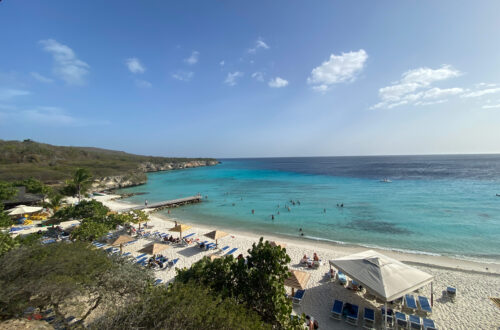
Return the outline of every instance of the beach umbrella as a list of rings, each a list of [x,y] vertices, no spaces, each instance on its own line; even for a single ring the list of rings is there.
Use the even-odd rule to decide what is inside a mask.
[[[210,260],[213,261],[216,259],[218,259],[222,257],[214,254],[213,254],[209,256]]]
[[[279,242],[275,241],[271,241],[270,244],[273,248],[274,247],[280,246],[282,248],[286,248],[286,244],[284,243]]]
[[[19,215],[24,214],[37,212],[42,210],[44,208],[40,207],[33,207],[24,205],[20,205],[10,210],[9,209],[7,213],[10,215]]]
[[[118,246],[122,244],[124,244],[134,240],[135,239],[128,235],[121,235],[115,239],[111,244],[111,245]]]
[[[220,239],[228,235],[228,233],[219,230],[215,230],[213,231],[208,233],[203,236],[216,240],[216,247],[218,244],[218,239]]]
[[[182,240],[182,232],[187,230],[191,228],[191,226],[183,224],[179,224],[168,230],[174,232],[178,232],[180,233],[180,237]]]
[[[362,285],[369,291],[386,302],[386,311],[387,309],[387,302],[403,297],[404,295],[431,283],[431,292],[432,286],[433,276],[429,274],[389,257],[372,250],[368,250],[363,252],[351,255],[338,259],[330,260],[330,265],[335,267]]]
[[[294,294],[294,289],[304,290],[310,278],[310,273],[305,272],[296,270],[292,270],[291,273],[290,277],[289,277],[284,281],[284,285],[292,288],[292,297]]]
[[[145,247],[138,252],[140,252],[149,254],[153,255],[157,254],[162,251],[168,248],[170,246],[166,244],[154,243]]]

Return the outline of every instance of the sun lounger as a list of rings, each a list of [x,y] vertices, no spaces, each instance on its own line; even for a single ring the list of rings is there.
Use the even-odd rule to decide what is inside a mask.
[[[387,319],[387,325],[391,327],[394,323],[394,314],[392,309],[388,309],[387,311],[387,315],[384,307],[381,308],[382,316],[382,324],[386,324],[385,323]]]
[[[337,320],[341,320],[342,318],[342,313],[344,304],[343,301],[337,300],[335,300],[332,308],[330,317]]]
[[[40,243],[44,244],[49,244],[54,243],[57,241],[54,239],[47,239],[49,240],[45,240]]]
[[[353,325],[357,325],[358,321],[359,311],[359,307],[358,305],[350,304],[345,304],[343,308],[347,310],[346,318],[346,322],[349,324]]]
[[[414,296],[410,294],[406,294],[405,297],[405,307],[413,312],[415,312],[417,309],[417,305]]]
[[[148,254],[144,253],[134,258],[138,259],[137,260],[141,258],[146,256]]]
[[[363,323],[363,327],[367,329],[374,329],[375,325],[375,311],[372,309],[364,307]]]
[[[128,257],[127,256],[131,255],[131,252],[127,252],[121,255],[124,257]]]
[[[205,244],[205,249],[208,250],[215,249],[216,245],[215,243],[211,243],[206,245]]]
[[[345,285],[347,282],[347,278],[345,274],[343,274],[340,270],[337,274],[338,279],[340,284]]]
[[[428,298],[423,296],[418,296],[418,301],[420,308],[421,311],[427,314],[431,314],[432,313],[432,309],[429,302]]]
[[[292,299],[294,304],[300,304],[303,297],[305,293],[305,290],[297,290],[295,294]]]
[[[422,324],[421,319],[419,316],[415,315],[409,315],[410,329],[415,329],[419,330],[422,328]]]
[[[205,245],[209,242],[208,241],[205,241],[201,242],[197,242],[198,247],[201,247],[202,244]]]
[[[162,279],[156,279],[156,281],[154,283],[155,286],[162,283]]]
[[[447,287],[446,292],[448,296],[449,297],[453,300],[455,299],[456,295],[456,288],[452,287]]]
[[[435,330],[438,328],[435,325],[434,321],[430,319],[423,318],[423,326],[424,330]]]
[[[229,250],[229,246],[224,246],[226,247],[221,248],[222,253],[223,252],[227,250],[228,248]]]
[[[225,254],[227,255],[231,255],[238,250],[238,248],[234,248],[232,249]]]
[[[407,316],[406,314],[400,312],[396,312],[395,314],[395,318],[397,326],[405,329],[408,327],[408,323]]]
[[[135,240],[128,242],[123,245],[125,246],[131,245],[137,242],[139,240]]]
[[[147,259],[147,257],[143,257],[139,259],[138,258],[136,263],[139,264],[143,264]]]
[[[184,236],[184,238],[188,238],[196,234],[197,233],[191,233],[191,234]]]
[[[169,266],[171,267],[175,266],[179,259],[180,258],[175,258],[177,259],[174,259],[168,262]]]

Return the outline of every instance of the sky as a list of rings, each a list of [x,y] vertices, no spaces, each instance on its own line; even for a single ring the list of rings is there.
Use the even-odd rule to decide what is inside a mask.
[[[472,153],[500,153],[500,2],[496,0],[472,1],[427,0],[389,1],[242,1],[236,0],[204,1],[132,1],[2,0],[0,7],[0,140],[28,139],[58,145],[92,146],[148,155],[200,157],[262,157]]]

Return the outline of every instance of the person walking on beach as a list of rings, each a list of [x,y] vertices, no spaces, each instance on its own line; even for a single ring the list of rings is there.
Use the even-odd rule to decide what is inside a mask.
[[[148,204],[148,201],[146,199],[145,201],[145,205],[147,208]]]

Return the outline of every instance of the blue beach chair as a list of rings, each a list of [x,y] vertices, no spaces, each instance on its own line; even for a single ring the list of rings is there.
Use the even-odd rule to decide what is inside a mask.
[[[395,315],[396,323],[398,327],[401,327],[405,329],[408,327],[408,323],[407,316],[406,314],[400,312],[396,312]]]
[[[420,330],[422,328],[422,324],[421,319],[419,316],[415,315],[409,315],[410,328],[412,329],[416,329]]]
[[[341,320],[342,318],[342,313],[344,304],[343,301],[337,300],[335,300],[332,308],[330,317],[337,320]]]
[[[57,241],[54,239],[50,239],[42,241],[42,244],[49,244],[54,243]]]
[[[345,285],[347,282],[347,278],[345,274],[343,274],[340,270],[337,274],[338,279],[340,284]]]
[[[432,308],[430,305],[428,298],[423,296],[418,296],[418,302],[420,306],[420,310],[425,313],[427,314],[431,314],[432,312]]]
[[[223,252],[227,250],[228,248],[229,250],[229,246],[224,246],[226,247],[221,248],[221,252]]]
[[[231,255],[238,250],[238,248],[234,248],[232,249],[225,254],[227,255]]]
[[[211,244],[207,244],[205,247],[206,250],[211,250],[216,248],[216,244],[214,243],[209,243]]]
[[[386,316],[386,311],[384,307],[381,308],[382,318],[382,324],[386,324],[385,323],[387,319],[387,325],[392,327],[392,326],[394,322],[394,313],[392,309],[388,309],[387,311],[387,315]]]
[[[161,283],[162,283],[162,279],[156,279],[156,281],[154,283],[155,287],[156,286]]]
[[[184,236],[184,238],[188,238],[196,234],[197,233],[191,233],[191,234]]]
[[[137,260],[141,258],[146,256],[148,254],[144,253],[134,258],[138,259]]]
[[[357,305],[351,304],[347,304],[343,307],[347,309],[346,319],[346,323],[356,326],[358,322],[359,310],[359,306]],[[348,306],[348,308],[345,307]]]
[[[417,309],[417,305],[414,296],[410,294],[406,294],[405,297],[405,307],[413,312],[415,312]]]
[[[363,327],[367,329],[373,329],[375,326],[375,311],[372,309],[364,307],[363,323]]]
[[[147,257],[143,257],[139,259],[138,257],[136,264],[140,264],[144,263],[147,259]]]
[[[127,252],[125,253],[121,256],[126,257],[131,255],[131,252]]]
[[[296,304],[300,304],[303,297],[305,293],[305,290],[297,290],[294,296],[293,297],[293,303]]]
[[[435,325],[434,321],[430,319],[424,318],[423,319],[423,326],[424,330],[435,330],[438,328]]]
[[[178,261],[179,259],[180,258],[175,258],[177,259],[174,259],[168,262],[170,268],[174,267]]]

